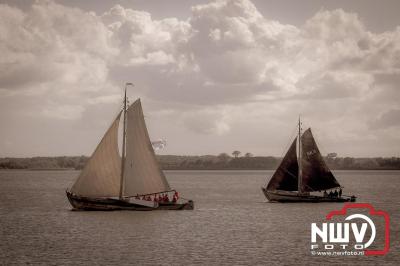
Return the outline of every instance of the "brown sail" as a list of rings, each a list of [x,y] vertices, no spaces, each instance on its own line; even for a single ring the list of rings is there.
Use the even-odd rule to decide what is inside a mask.
[[[89,197],[111,197],[118,196],[118,191],[120,182],[121,160],[118,149],[118,128],[121,115],[121,111],[117,116],[92,155],[72,187],[71,192],[78,195]]]
[[[324,161],[322,156],[317,146],[313,136],[310,128],[303,133],[301,139],[302,149],[301,154],[302,176],[302,191],[307,192],[318,191],[340,187],[340,185]]]
[[[159,167],[148,133],[145,122],[140,99],[138,99],[127,109],[127,130],[126,157],[124,173],[124,195],[128,196],[141,195],[161,192],[171,190],[167,180],[163,172]]]
[[[296,152],[296,144],[297,138],[295,138],[288,151],[282,160],[278,168],[275,172],[268,184],[267,190],[276,190],[293,191],[297,191],[298,187],[298,164]]]

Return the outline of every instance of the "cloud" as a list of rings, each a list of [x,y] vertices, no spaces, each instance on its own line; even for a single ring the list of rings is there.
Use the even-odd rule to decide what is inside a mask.
[[[61,106],[53,106],[49,108],[44,109],[42,112],[43,115],[49,117],[49,118],[71,120],[75,120],[81,117],[82,113],[85,109],[81,106],[71,105],[63,105]]]
[[[296,34],[295,26],[283,25],[275,21],[269,21],[264,18],[250,1],[216,1],[215,3],[192,7],[193,15],[190,21],[194,33],[188,44],[188,49],[204,74],[213,81],[217,83],[238,84],[242,83],[251,84],[257,84],[262,83],[267,63],[270,58],[270,53],[279,52],[276,55],[282,54],[278,51],[284,43],[286,37]]]
[[[177,128],[181,127],[188,135],[222,136],[237,142],[244,129],[256,128],[259,136],[253,140],[274,147],[275,143],[264,143],[265,139],[273,139],[279,132],[278,128],[291,129],[287,125],[301,113],[310,124],[322,128],[321,134],[328,136],[328,129],[335,136],[348,140],[359,140],[362,147],[374,139],[392,134],[396,127],[391,126],[399,108],[400,52],[400,26],[393,30],[381,33],[370,32],[357,14],[343,10],[320,10],[301,25],[289,25],[264,17],[250,0],[217,0],[205,4],[193,6],[191,16],[185,20],[174,18],[154,19],[150,13],[116,5],[102,14],[98,14],[64,6],[51,1],[38,1],[23,10],[0,3],[0,120],[48,119],[57,127],[57,119],[76,123],[78,129],[90,124],[100,132],[119,108],[118,104],[124,82],[131,81],[136,85],[127,92],[132,98],[143,97],[148,114],[163,114]],[[12,133],[0,133],[0,138],[10,139]],[[18,112],[13,112],[10,103],[20,106]],[[168,131],[169,122],[156,129]],[[395,144],[387,142],[387,150],[392,151]],[[225,144],[220,141],[215,147],[223,148]],[[252,149],[261,149],[254,143]],[[364,149],[368,153],[368,145]]]
[[[95,81],[104,82],[106,77],[107,69],[105,60],[114,54],[116,50],[109,43],[110,33],[104,25],[100,23],[98,18],[92,14],[69,8],[50,2],[37,2],[25,13],[17,9],[4,5],[0,5],[0,15],[3,19],[0,28],[2,39],[0,51],[5,56],[0,59],[0,86],[5,89],[20,88],[36,85],[51,81],[58,81],[73,86],[77,84],[89,86]]]
[[[181,44],[186,42],[190,35],[190,26],[187,22],[178,20],[174,18],[168,18],[160,20],[153,20],[148,12],[126,9],[119,5],[116,5],[107,12],[103,14],[100,18],[106,27],[112,32],[112,36],[111,40],[119,47],[119,54],[115,59],[115,64],[132,65],[165,65],[179,61],[179,56],[176,49]]]
[[[227,115],[227,110],[221,108],[221,110],[203,110],[188,112],[183,115],[183,124],[188,128],[196,133],[205,134],[223,135],[231,130],[228,121],[229,119]]]
[[[376,129],[384,129],[394,127],[399,127],[400,125],[400,109],[392,109],[387,111],[382,114],[377,118],[376,119],[371,121],[370,124],[371,128]]]

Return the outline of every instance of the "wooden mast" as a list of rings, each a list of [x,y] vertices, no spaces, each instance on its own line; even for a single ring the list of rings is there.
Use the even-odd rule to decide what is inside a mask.
[[[119,199],[122,199],[123,197],[124,177],[125,156],[126,136],[126,113],[127,107],[126,109],[127,103],[127,86],[130,85],[134,86],[133,85],[132,83],[127,83],[125,84],[124,101],[124,107],[123,112],[124,116],[123,123],[123,130],[122,149],[122,153],[121,158],[122,156],[121,165],[121,171],[120,184]]]
[[[298,193],[301,194],[302,192],[302,166],[301,149],[301,122],[300,117],[299,115],[298,128],[298,143],[299,149],[298,160],[299,164],[298,177]]]

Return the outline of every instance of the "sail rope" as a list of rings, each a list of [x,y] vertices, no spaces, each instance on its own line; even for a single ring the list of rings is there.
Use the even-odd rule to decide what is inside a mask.
[[[313,134],[313,138],[316,146],[319,151],[320,156],[322,157],[322,161],[328,169],[332,174],[333,175],[332,171],[330,170],[324,157],[322,154],[327,154],[325,149],[323,145],[321,145],[316,136],[316,135],[320,135],[322,134],[318,134],[318,130],[312,129],[317,132],[317,134]],[[304,185],[312,191],[309,192],[317,192],[322,190],[315,190],[311,187],[308,185]],[[330,188],[330,190],[339,188],[343,188],[339,183],[339,186]],[[336,177],[334,176],[333,176],[334,178]]]
[[[140,194],[133,196],[125,196],[123,197],[130,198],[140,196],[140,197],[145,196],[149,196],[165,193],[172,192],[176,192],[176,190],[174,189],[172,190],[170,190],[158,192],[145,194],[142,194],[138,195]]]
[[[292,177],[295,179],[297,179],[297,177],[289,171],[285,169],[282,169]],[[313,190],[310,186],[306,185],[304,185],[313,191],[311,192],[315,192],[315,190]]]
[[[279,165],[278,167],[275,171],[279,169],[280,169],[280,164],[283,159],[285,154],[288,150],[290,145],[291,145],[293,137],[294,135],[295,137],[295,132],[297,132],[297,124],[293,129],[291,133],[288,138],[289,140],[285,146],[285,147],[282,152],[280,157],[281,159],[280,163],[279,161]],[[269,179],[267,183],[267,181],[266,179],[265,188],[267,187],[270,180]],[[288,173],[292,175],[294,174]],[[286,171],[288,170],[283,169]]]

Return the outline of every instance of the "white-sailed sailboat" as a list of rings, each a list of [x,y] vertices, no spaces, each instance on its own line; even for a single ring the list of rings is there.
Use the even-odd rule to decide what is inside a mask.
[[[87,210],[144,210],[167,209],[171,210],[194,209],[194,204],[192,200],[179,199],[176,191],[172,190],[163,172],[159,166],[147,131],[140,99],[138,99],[127,108],[126,87],[133,84],[127,82],[125,89],[124,108],[116,117],[73,185],[66,193],[69,200],[74,209]],[[118,146],[118,132],[121,116],[123,116],[122,156],[120,156]],[[173,200],[169,200],[168,194],[174,194]]]

